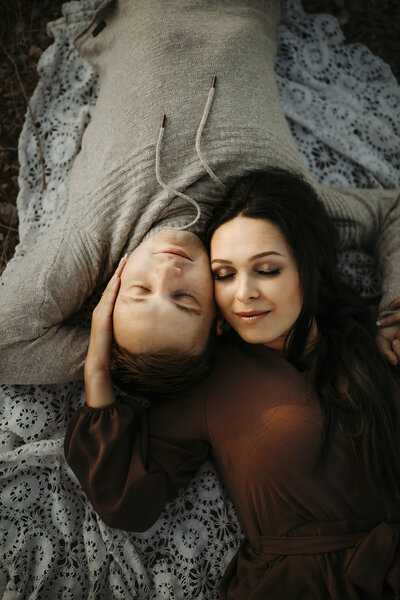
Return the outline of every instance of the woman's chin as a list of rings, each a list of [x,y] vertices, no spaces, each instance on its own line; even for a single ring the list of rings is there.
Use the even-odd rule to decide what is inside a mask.
[[[244,341],[250,344],[260,344],[267,345],[269,341],[269,340],[266,336],[261,333],[262,332],[258,333],[256,331],[240,330],[236,330],[238,334],[242,339]]]
[[[284,336],[277,338],[270,336],[266,336],[265,333],[261,332],[245,330],[246,331],[236,329],[237,334],[241,337],[241,339],[247,343],[252,344],[257,344],[264,345],[270,348],[279,352],[283,351],[284,340]]]

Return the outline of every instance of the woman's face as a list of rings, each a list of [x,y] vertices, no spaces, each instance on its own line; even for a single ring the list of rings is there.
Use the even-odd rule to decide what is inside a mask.
[[[240,215],[216,229],[212,238],[210,251],[216,302],[225,318],[242,339],[249,343],[262,344],[278,351],[282,350],[286,335],[299,316],[302,306],[302,295],[297,265],[291,249],[279,228],[268,220],[250,218]]]

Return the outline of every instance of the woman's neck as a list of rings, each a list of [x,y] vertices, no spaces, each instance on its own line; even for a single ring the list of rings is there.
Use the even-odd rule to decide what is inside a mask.
[[[287,360],[288,359],[287,352],[285,348],[285,342],[287,338],[287,335],[282,336],[273,342],[264,344],[264,345],[272,350],[279,355],[283,357]],[[305,353],[307,354],[312,351],[319,339],[319,334],[317,326],[314,319],[308,340],[305,349]]]

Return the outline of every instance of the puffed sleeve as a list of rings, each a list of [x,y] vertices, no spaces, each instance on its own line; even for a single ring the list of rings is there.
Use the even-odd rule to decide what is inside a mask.
[[[179,489],[190,481],[209,454],[209,444],[203,402],[195,395],[188,399],[182,398],[159,404],[155,402],[146,410],[133,400],[125,399],[103,408],[91,408],[86,405],[77,410],[68,422],[64,446],[66,460],[78,479],[94,509],[109,527],[139,532],[147,530],[158,518],[166,502],[176,496]]]

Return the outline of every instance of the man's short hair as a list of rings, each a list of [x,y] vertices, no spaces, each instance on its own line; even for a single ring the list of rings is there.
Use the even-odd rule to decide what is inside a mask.
[[[133,354],[122,348],[113,339],[111,353],[111,373],[114,381],[122,389],[132,395],[140,395],[153,400],[161,400],[170,398],[181,393],[188,387],[203,379],[211,369],[216,337],[216,320],[214,318],[206,344],[202,352],[197,355],[182,352]]]

